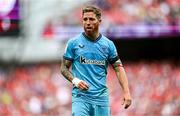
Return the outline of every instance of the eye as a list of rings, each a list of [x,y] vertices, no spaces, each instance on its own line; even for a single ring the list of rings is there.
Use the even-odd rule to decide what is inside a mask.
[[[84,21],[87,21],[87,18],[83,18]]]
[[[95,19],[94,18],[90,18],[89,20],[94,21]]]

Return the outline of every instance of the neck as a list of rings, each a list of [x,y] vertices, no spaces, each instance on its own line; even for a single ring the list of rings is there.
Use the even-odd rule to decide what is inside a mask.
[[[89,34],[85,32],[86,36],[90,39],[94,41],[99,37],[100,34],[97,30],[97,32]]]

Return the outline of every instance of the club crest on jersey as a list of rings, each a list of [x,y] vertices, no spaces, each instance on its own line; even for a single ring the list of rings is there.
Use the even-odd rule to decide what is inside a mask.
[[[96,60],[86,59],[85,57],[81,56],[80,57],[80,63],[83,64],[90,64],[101,65],[105,65],[105,61],[103,60]]]

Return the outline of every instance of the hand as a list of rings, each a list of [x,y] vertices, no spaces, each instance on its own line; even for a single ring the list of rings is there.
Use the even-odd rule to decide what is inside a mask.
[[[131,105],[132,101],[131,96],[130,98],[130,94],[125,94],[124,97],[122,105],[124,105],[125,110],[126,109]]]
[[[89,88],[88,84],[84,81],[81,80],[78,85],[78,88],[82,90],[87,90]]]
[[[87,90],[89,88],[88,84],[84,81],[77,78],[74,78],[72,81],[73,84],[78,88],[82,90]]]

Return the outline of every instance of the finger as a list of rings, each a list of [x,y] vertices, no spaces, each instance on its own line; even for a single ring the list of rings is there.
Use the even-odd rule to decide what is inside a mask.
[[[122,104],[120,105],[124,105],[125,101],[125,97],[122,101]]]
[[[83,90],[87,90],[88,88],[88,87],[84,82],[80,82],[78,86],[79,86],[79,89]]]
[[[126,109],[130,106],[129,102],[128,104],[127,102],[124,107]]]
[[[79,85],[79,89],[84,90],[86,89],[82,86],[84,85]]]
[[[89,87],[89,86],[84,80],[83,83],[84,88],[88,89]]]
[[[131,100],[126,100],[125,103],[125,107],[123,108],[127,109],[131,104]]]
[[[78,88],[82,90],[84,88],[82,83],[81,81],[78,85]]]
[[[130,105],[131,104],[126,104],[124,108],[127,109]]]
[[[85,90],[89,89],[88,88],[86,85],[82,85],[82,89]]]
[[[126,104],[124,108],[126,109],[131,105]]]
[[[88,88],[89,86],[85,81],[82,81]]]

